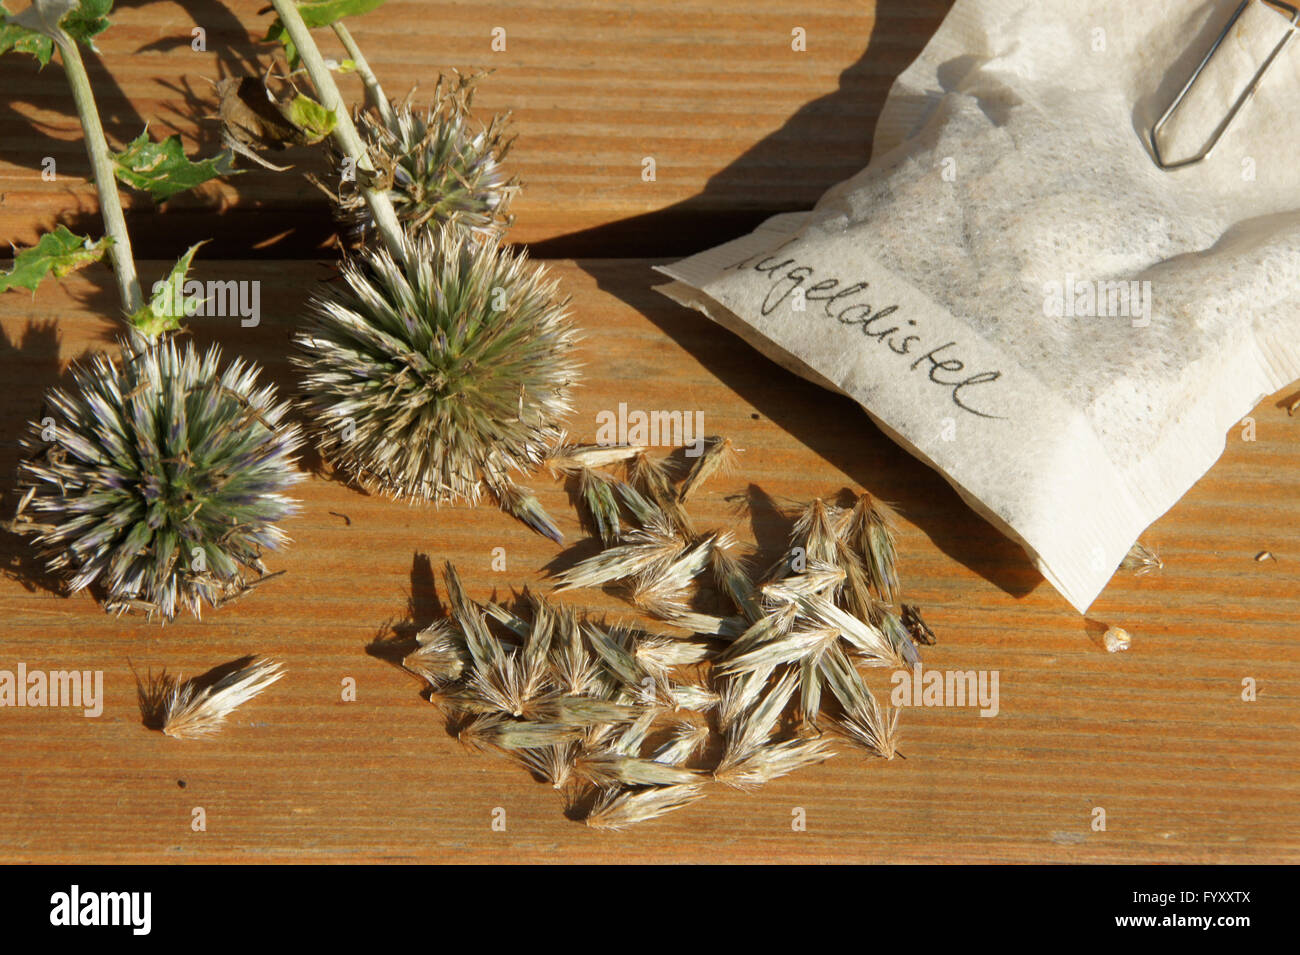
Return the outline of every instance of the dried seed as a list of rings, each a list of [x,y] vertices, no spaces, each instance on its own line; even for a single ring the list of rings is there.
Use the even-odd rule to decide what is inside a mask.
[[[800,597],[821,594],[839,587],[844,581],[846,577],[844,570],[832,564],[815,561],[809,564],[806,570],[763,585],[761,590],[767,606],[778,607],[784,604],[795,603]]]
[[[815,595],[798,598],[798,607],[802,613],[828,627],[837,628],[842,636],[849,642],[864,661],[870,665],[904,668],[907,664],[897,645],[876,626],[869,622],[860,620],[837,607],[824,597]]]
[[[716,585],[732,602],[735,606],[751,624],[760,619],[764,614],[759,602],[757,592],[752,581],[738,560],[732,557],[723,546],[715,546],[710,553],[711,567]]]
[[[678,785],[658,788],[607,793],[600,798],[587,817],[586,822],[588,826],[599,829],[620,830],[636,823],[653,819],[697,801],[705,795],[700,785]]]
[[[833,565],[835,560],[835,544],[836,538],[832,513],[823,500],[817,499],[805,508],[792,529],[791,540],[791,547],[802,546],[809,562],[818,562],[824,565]]]
[[[1144,576],[1163,570],[1164,562],[1155,550],[1139,541],[1134,543],[1121,563],[1121,568],[1132,571],[1137,576]]]
[[[733,728],[754,705],[766,687],[774,668],[766,667],[754,671],[730,677],[724,682],[718,705],[718,727],[721,732],[730,732]]]
[[[630,485],[620,481],[614,481],[614,487],[623,504],[641,527],[668,525],[668,519],[662,510],[655,504]]]
[[[677,720],[671,738],[654,755],[653,760],[671,765],[681,765],[699,753],[705,746],[711,734],[707,724],[693,722],[689,720]]]
[[[673,527],[688,537],[694,536],[694,529],[689,517],[681,504],[666,466],[644,452],[632,459],[628,467],[628,475],[631,485],[646,498],[658,507]]]
[[[553,788],[559,789],[569,781],[573,765],[577,752],[577,746],[574,742],[532,749],[521,749],[507,751],[509,755],[515,758],[527,768],[552,784]]]
[[[798,612],[793,603],[778,608],[767,614],[753,624],[728,647],[719,654],[718,661],[724,661],[740,655],[778,639],[789,631],[795,620]]]
[[[701,775],[699,771],[641,758],[612,753],[581,754],[574,763],[574,774],[601,788],[614,788],[624,786],[665,786],[687,784],[697,781]]]
[[[660,596],[656,593],[638,589],[631,594],[632,602],[643,611],[652,616],[698,634],[714,635],[733,639],[745,631],[745,621],[739,617],[722,617],[692,611],[679,600]]]
[[[934,633],[922,617],[919,609],[916,605],[904,603],[901,605],[902,615],[902,622],[915,644],[928,646],[936,644],[937,639]]]
[[[709,447],[696,459],[683,483],[678,496],[679,502],[686,503],[704,483],[714,476],[732,471],[736,463],[737,453],[730,439],[714,437],[709,439]]]
[[[157,681],[152,681],[152,692],[161,692],[161,729],[164,734],[178,739],[202,739],[216,735],[234,710],[258,695],[283,676],[283,666],[278,662],[262,659],[250,663],[208,685],[202,685],[194,679],[186,681],[171,678],[164,672]]]
[[[505,749],[532,749],[560,745],[581,738],[581,730],[570,724],[550,723],[535,721],[512,721],[497,715],[486,715],[478,718],[461,730],[459,737],[462,742],[476,748],[483,748],[489,745]]]
[[[885,635],[904,662],[909,667],[914,667],[920,664],[920,657],[909,631],[899,616],[883,603],[876,602],[872,607],[869,617],[870,622]]]
[[[715,779],[724,784],[742,790],[748,790],[807,766],[819,763],[834,755],[826,741],[819,739],[796,739],[762,746],[750,750],[746,755],[715,774]]]
[[[638,446],[626,445],[569,445],[561,444],[552,455],[547,457],[544,462],[549,469],[563,473],[572,473],[585,469],[604,467],[629,460],[642,453],[644,449]]]
[[[890,510],[867,493],[862,493],[853,509],[848,532],[850,542],[854,544],[863,559],[869,580],[881,599],[888,603],[892,603],[899,584],[896,568],[896,543],[893,519]]]
[[[569,608],[562,608],[556,617],[556,639],[552,640],[551,662],[557,684],[569,695],[582,696],[596,689],[600,665],[598,661],[590,651],[583,637],[575,614]]]
[[[516,653],[505,657],[490,665],[479,665],[471,672],[465,687],[465,691],[493,709],[515,716],[536,715],[529,704],[540,696],[549,684],[549,678],[544,668]]]
[[[876,601],[871,595],[865,570],[861,559],[844,540],[836,540],[835,563],[844,573],[844,580],[839,590],[839,595],[849,611],[859,619],[868,619]]]
[[[585,623],[582,628],[591,647],[600,658],[610,673],[634,692],[643,692],[645,685],[643,681],[650,680],[653,685],[653,679],[639,663],[631,652],[593,624]]]
[[[756,750],[769,742],[783,711],[797,688],[798,672],[790,668],[774,683],[754,706],[743,711],[736,718],[728,730],[726,748],[715,772],[716,778],[725,779],[731,769],[751,755]]]
[[[658,710],[650,708],[646,708],[637,719],[626,727],[611,748],[612,752],[627,756],[637,756],[640,752],[651,729],[658,717]]]
[[[580,725],[595,723],[606,723],[616,725],[631,723],[646,715],[646,707],[581,696],[564,696],[545,702],[538,715],[553,722]]]
[[[1103,644],[1106,650],[1111,653],[1126,651],[1131,647],[1131,635],[1124,629],[1117,627],[1109,627],[1103,635]]]
[[[465,645],[463,635],[457,633],[447,621],[437,621],[417,634],[417,649],[406,655],[401,665],[410,672],[425,679],[436,690],[458,680],[472,659]]]
[[[674,683],[668,687],[668,695],[677,709],[690,710],[703,713],[718,706],[721,701],[719,694],[707,688],[687,683]]]
[[[839,647],[831,647],[823,656],[820,666],[829,686],[841,704],[844,716],[838,721],[850,738],[876,755],[891,760],[896,753],[899,710],[889,707],[882,710],[863,679],[847,656]]]
[[[628,532],[623,544],[608,548],[578,563],[556,577],[556,591],[576,587],[597,587],[609,582],[652,574],[682,551],[682,540],[663,527],[649,527]]]
[[[796,627],[780,638],[761,645],[741,655],[729,658],[722,666],[723,673],[732,674],[741,674],[764,668],[802,661],[809,657],[815,658],[839,638],[839,630],[832,627]]]
[[[563,536],[533,493],[506,478],[489,481],[489,488],[497,499],[501,509],[518,519],[537,532],[559,544],[563,544]]]
[[[666,675],[666,671],[672,667],[702,663],[713,656],[715,649],[703,641],[678,640],[656,635],[639,635],[635,643],[635,656],[639,663],[657,675]]]
[[[732,540],[730,533],[724,532],[711,535],[690,546],[684,547],[674,559],[652,573],[648,572],[642,575],[643,580],[651,581],[656,589],[664,593],[676,593],[685,590],[695,578],[708,567],[712,550],[719,548],[725,548],[731,544]]]
[[[466,596],[458,572],[449,560],[444,567],[444,578],[453,618],[465,636],[466,644],[476,666],[490,666],[503,660],[504,652],[499,642],[487,628],[484,611]]]
[[[579,496],[585,508],[587,516],[590,520],[603,544],[607,546],[615,542],[620,536],[619,504],[614,489],[614,479],[589,468],[581,468],[578,475]]]

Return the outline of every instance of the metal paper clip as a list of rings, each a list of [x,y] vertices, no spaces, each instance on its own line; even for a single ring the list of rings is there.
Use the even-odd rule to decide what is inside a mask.
[[[1248,6],[1257,0],[1243,0],[1177,97],[1151,129],[1150,138],[1154,159],[1160,168],[1170,170],[1198,163],[1208,157],[1235,118],[1255,93],[1266,73],[1294,34],[1300,21],[1300,9],[1290,4],[1273,0],[1258,0],[1290,16],[1290,27],[1262,63],[1247,86],[1220,122],[1203,148],[1193,156],[1170,163],[1165,162],[1161,154],[1158,140],[1160,132],[1191,90]]]

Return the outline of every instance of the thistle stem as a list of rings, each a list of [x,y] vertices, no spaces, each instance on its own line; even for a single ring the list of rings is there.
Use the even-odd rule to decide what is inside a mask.
[[[273,6],[298,51],[301,60],[312,80],[324,108],[333,112],[337,119],[332,135],[344,156],[352,160],[358,172],[376,172],[365,146],[357,132],[332,76],[300,13],[294,0],[271,0]],[[405,262],[405,247],[404,234],[391,201],[383,190],[363,186],[360,190],[371,211],[375,226],[396,262]]]
[[[111,153],[106,140],[88,76],[75,41],[59,30],[53,39],[59,50],[73,95],[93,173],[106,235],[112,240],[108,253],[113,266],[123,307],[128,315],[134,315],[143,307],[144,301],[118,191]]]
[[[360,77],[374,106],[379,112],[385,126],[392,130],[396,130],[396,118],[391,105],[370,65],[343,21],[339,20],[333,23],[332,27],[354,64],[357,73]]]

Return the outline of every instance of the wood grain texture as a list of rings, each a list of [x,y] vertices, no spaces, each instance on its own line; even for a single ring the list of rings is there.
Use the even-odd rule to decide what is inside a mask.
[[[365,650],[385,628],[433,613],[428,560],[454,559],[476,598],[542,581],[559,549],[490,508],[410,509],[313,475],[302,487],[303,513],[287,525],[295,544],[268,562],[287,575],[219,613],[166,626],[104,615],[89,597],[57,597],[32,566],[25,542],[5,534],[0,585],[0,668],[103,669],[107,704],[98,720],[64,709],[0,709],[0,861],[491,861],[1220,862],[1299,861],[1300,661],[1297,656],[1300,426],[1272,397],[1254,411],[1257,441],[1230,434],[1222,461],[1148,533],[1168,565],[1151,577],[1117,576],[1085,620],[1073,612],[1014,547],[966,508],[942,480],[891,443],[852,405],[775,368],[733,337],[657,295],[648,261],[589,260],[556,264],[583,329],[586,376],[570,426],[576,435],[593,435],[597,411],[617,407],[702,410],[709,430],[729,435],[744,449],[742,470],[703,493],[693,513],[768,548],[784,526],[773,512],[738,515],[729,497],[753,486],[782,501],[862,487],[900,506],[904,594],[922,606],[940,641],[925,654],[930,667],[999,670],[1001,713],[987,720],[968,709],[911,709],[902,714],[904,760],[873,761],[842,745],[838,757],[746,795],[714,786],[703,802],[623,834],[597,833],[564,818],[557,796],[503,758],[467,752],[448,735],[414,679]],[[17,432],[68,359],[105,345],[113,307],[106,271],[97,267],[37,294],[1,296],[0,507],[11,513]],[[252,651],[285,660],[289,673],[210,743],[178,742],[142,728],[131,666],[197,673]],[[271,378],[291,388],[286,344],[313,283],[330,273],[322,263],[206,261],[197,277],[263,281],[263,323],[253,330],[215,319],[196,322],[196,337],[262,362]],[[536,488],[573,543],[581,537],[560,485],[540,478]],[[1123,625],[1135,635],[1130,653],[1106,654],[1097,637],[1103,624]],[[571,599],[620,613],[615,597],[583,591]],[[506,547],[508,571],[491,571],[491,548]],[[339,700],[344,677],[357,680],[358,702]],[[1240,700],[1244,677],[1258,680],[1258,702]],[[207,832],[189,831],[195,806],[207,810]],[[507,809],[508,831],[489,829],[494,807]],[[808,831],[791,831],[792,808],[807,811]],[[1091,831],[1091,811],[1107,811],[1107,831]]]
[[[440,0],[393,0],[355,21],[352,30],[391,96],[402,97],[414,84],[430,90],[441,68],[492,69],[476,101],[484,113],[513,110],[519,139],[510,163],[525,184],[512,241],[542,245],[545,255],[670,255],[697,250],[744,231],[772,212],[808,207],[827,188],[865,165],[875,119],[893,78],[918,54],[950,5],[943,0],[829,0],[793,6],[783,0],[753,0],[742,5],[688,0],[610,4],[604,0],[493,0],[471,3]],[[178,131],[192,154],[211,155],[220,147],[213,80],[264,72],[277,47],[257,42],[271,20],[264,0],[118,0],[112,28],[96,40],[100,52],[86,57],[110,141],[125,144],[147,124],[158,137]],[[38,73],[34,59],[13,53],[0,60],[0,240],[26,246],[58,220],[84,232],[98,230],[95,198],[69,92],[57,63]],[[297,164],[295,173],[277,174],[257,169],[155,208],[145,195],[131,198],[129,220],[140,257],[168,258],[175,246],[215,237],[209,256],[248,257],[268,248],[283,258],[319,246],[332,234],[326,200],[298,172],[321,169],[315,152],[295,149],[280,159]],[[344,56],[330,31],[318,31],[326,55]],[[791,50],[791,31],[799,26],[807,32],[807,52]],[[361,84],[354,76],[341,78],[343,95],[360,99]],[[57,182],[41,179],[44,157],[56,159]],[[656,158],[656,181],[642,181],[642,159]],[[492,30],[506,30],[506,51],[492,52]],[[191,50],[194,27],[205,30],[205,53]]]

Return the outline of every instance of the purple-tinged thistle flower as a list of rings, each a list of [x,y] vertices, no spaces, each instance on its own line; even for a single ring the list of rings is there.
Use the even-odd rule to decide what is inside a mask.
[[[260,555],[288,541],[277,523],[297,510],[284,491],[301,478],[292,455],[303,441],[299,426],[283,422],[290,403],[277,403],[274,386],[258,386],[258,369],[237,359],[222,369],[216,346],[201,355],[191,342],[180,347],[171,336],[149,342],[135,334],[122,342],[122,356],[116,361],[101,353],[71,372],[74,388],[54,388],[47,394],[48,418],[33,423],[23,443],[29,454],[19,469],[18,489],[21,499],[14,528],[30,535],[50,570],[64,579],[73,593],[93,586],[101,590],[107,611],[138,610],[170,620],[184,607],[199,617],[203,602],[215,607],[242,594],[267,573]]]

